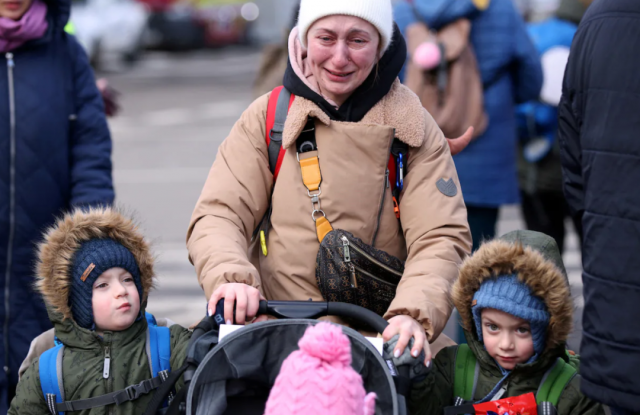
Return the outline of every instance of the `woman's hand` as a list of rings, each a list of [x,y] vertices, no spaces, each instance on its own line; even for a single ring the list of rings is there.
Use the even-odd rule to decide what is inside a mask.
[[[385,342],[388,342],[394,335],[399,334],[399,339],[393,354],[397,359],[404,351],[412,337],[414,338],[414,344],[410,354],[414,357],[418,357],[421,351],[424,350],[425,356],[424,366],[429,367],[432,357],[429,344],[423,326],[411,317],[404,315],[401,315],[390,318],[388,322],[389,324],[382,335]]]
[[[217,303],[220,299],[224,298],[224,319],[227,324],[232,324],[233,320],[234,306],[235,304],[235,324],[242,325],[256,317],[259,306],[259,301],[265,299],[260,293],[258,289],[243,283],[228,283],[222,285],[215,290],[209,301],[208,309],[209,315],[214,315]],[[266,316],[261,316],[253,322],[264,321]]]
[[[454,156],[464,150],[473,138],[474,128],[470,126],[463,135],[457,138],[453,139],[447,138],[448,143],[450,148],[451,155]]]

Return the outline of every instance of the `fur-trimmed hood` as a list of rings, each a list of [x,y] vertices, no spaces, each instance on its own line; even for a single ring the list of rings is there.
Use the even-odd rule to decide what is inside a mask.
[[[573,306],[570,289],[557,246],[552,238],[540,233],[529,231],[517,231],[495,240],[483,244],[473,256],[469,257],[462,265],[459,277],[452,289],[452,300],[461,317],[461,321],[465,330],[475,336],[475,327],[471,307],[474,295],[483,281],[497,276],[514,274],[518,276],[519,280],[531,288],[532,293],[543,300],[550,314],[550,321],[547,331],[545,352],[565,344],[572,327],[573,317]]]
[[[43,297],[49,311],[61,316],[63,320],[69,319],[73,320],[69,300],[70,287],[71,283],[70,270],[75,253],[81,244],[86,241],[97,238],[104,239],[108,238],[117,241],[131,251],[134,256],[139,268],[143,295],[141,299],[141,309],[146,302],[149,292],[153,288],[154,280],[153,258],[150,252],[149,244],[141,234],[136,224],[116,209],[108,207],[103,208],[77,209],[58,220],[44,235],[44,239],[38,246],[37,281],[35,287]]]

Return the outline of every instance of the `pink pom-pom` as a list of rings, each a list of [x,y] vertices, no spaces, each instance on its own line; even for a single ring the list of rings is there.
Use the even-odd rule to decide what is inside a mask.
[[[298,344],[302,352],[335,366],[347,366],[351,364],[351,345],[348,337],[344,334],[339,326],[326,322],[322,322],[308,328]]]
[[[430,70],[438,66],[442,58],[441,51],[437,44],[433,42],[424,42],[415,49],[413,56],[413,62],[419,67],[424,70]]]
[[[367,394],[364,401],[364,408],[363,415],[375,415],[375,411],[376,399],[377,395],[374,392]]]

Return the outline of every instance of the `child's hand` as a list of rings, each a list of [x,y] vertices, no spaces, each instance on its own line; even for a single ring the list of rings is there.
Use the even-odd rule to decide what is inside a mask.
[[[210,299],[208,307],[209,315],[213,315],[215,311],[217,303],[220,299],[224,298],[224,319],[227,324],[232,324],[234,319],[234,304],[235,306],[235,324],[242,325],[251,320],[256,316],[259,306],[259,301],[266,299],[260,294],[259,290],[244,283],[228,283],[222,285],[215,290]]]
[[[386,343],[394,336],[399,334],[399,339],[394,351],[394,356],[399,357],[404,351],[413,336],[414,342],[411,355],[416,358],[423,350],[425,355],[424,365],[430,367],[432,356],[429,344],[427,340],[424,328],[416,320],[409,316],[403,315],[393,317],[388,320],[389,326],[384,330],[383,339]]]

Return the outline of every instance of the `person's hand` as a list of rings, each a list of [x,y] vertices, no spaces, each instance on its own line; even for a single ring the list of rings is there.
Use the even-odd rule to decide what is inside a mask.
[[[451,155],[454,156],[458,154],[465,149],[472,139],[473,139],[474,127],[469,127],[463,135],[457,138],[451,139],[452,138],[447,138],[448,143],[450,148]]]
[[[119,112],[120,108],[118,101],[119,92],[110,86],[106,78],[100,78],[96,80],[96,85],[102,97],[104,105],[105,110],[105,114],[109,117],[115,116]]]
[[[224,298],[224,319],[227,324],[233,324],[234,306],[235,304],[235,323],[239,325],[244,325],[247,321],[251,321],[256,316],[259,306],[259,301],[265,299],[260,293],[258,289],[243,283],[228,283],[222,285],[215,290],[209,301],[208,307],[209,315],[215,313],[216,306],[219,300]],[[260,316],[252,322],[257,322],[266,320],[268,316]]]
[[[415,341],[412,337],[410,340],[409,345],[399,357],[394,357],[394,350],[395,350],[400,336],[395,334],[389,341],[384,343],[383,350],[384,351],[383,355],[385,359],[391,359],[396,367],[397,368],[407,367],[409,379],[413,382],[422,382],[431,369],[424,364],[424,350],[421,351],[421,354],[416,357],[411,356],[409,348],[413,348]]]
[[[425,358],[424,362],[425,366],[430,367],[432,357],[429,343],[427,340],[424,327],[411,317],[406,315],[398,315],[388,320],[389,325],[382,334],[384,342],[388,342],[396,335],[400,335],[393,353],[394,357],[400,357],[409,343],[410,340],[413,336],[414,342],[410,353],[414,357],[418,357],[421,351],[424,351]]]

